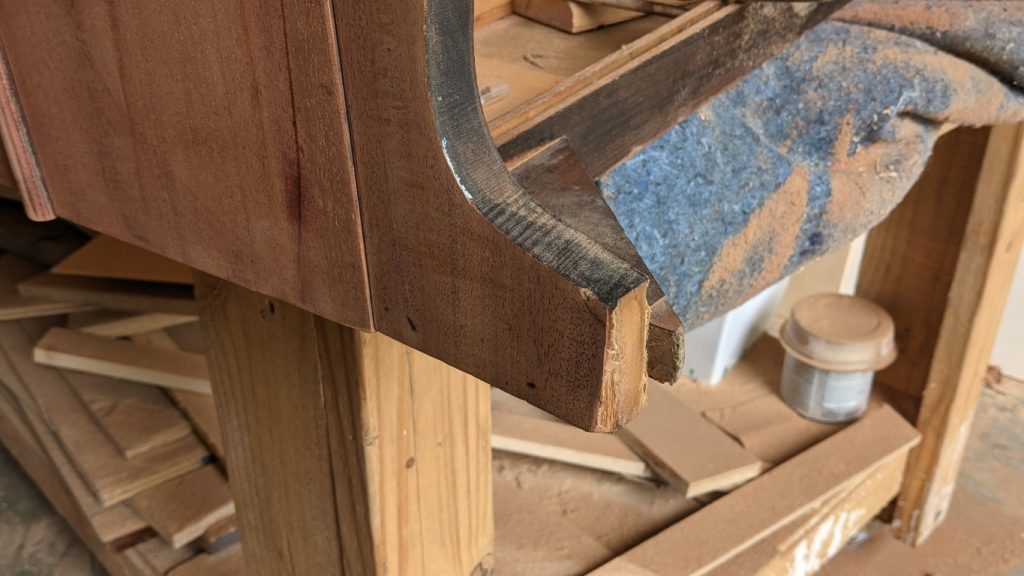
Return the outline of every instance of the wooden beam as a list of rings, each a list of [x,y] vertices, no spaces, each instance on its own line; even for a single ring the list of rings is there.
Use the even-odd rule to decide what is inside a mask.
[[[851,426],[768,472],[759,478],[666,529],[592,572],[591,576],[627,576],[665,574],[682,574],[698,576],[708,573],[749,549],[762,539],[841,492],[849,481],[863,477],[887,460],[904,457],[919,438],[915,430],[888,406],[882,406]]]
[[[280,302],[205,275],[198,275],[197,287],[219,415],[225,438],[229,470],[249,572],[257,575],[361,574],[482,574],[489,570],[493,530],[491,513],[488,388],[479,382],[381,335],[359,333]]]
[[[928,221],[916,221],[905,232],[936,240],[921,251],[899,251],[900,244],[893,245],[888,256],[876,259],[889,238],[899,238],[891,229],[899,220],[886,224],[880,236],[870,239],[864,265],[869,272],[861,285],[869,295],[888,295],[908,277],[920,277],[936,290],[949,288],[940,294],[924,291],[908,309],[900,305],[906,298],[886,303],[897,319],[907,315],[922,324],[906,325],[901,330],[934,330],[934,336],[917,336],[921,348],[912,348],[903,360],[928,369],[906,368],[915,378],[911,390],[923,394],[916,424],[923,434],[922,445],[912,452],[904,485],[896,508],[894,526],[896,533],[910,544],[921,544],[943,520],[949,507],[985,373],[1024,238],[1024,125],[994,127],[989,131],[956,130],[949,134],[944,147],[963,150],[962,158],[983,157],[982,163],[933,159],[929,169],[932,178],[924,180],[907,200],[906,208],[964,223],[936,231]],[[897,271],[886,280],[881,270]]]

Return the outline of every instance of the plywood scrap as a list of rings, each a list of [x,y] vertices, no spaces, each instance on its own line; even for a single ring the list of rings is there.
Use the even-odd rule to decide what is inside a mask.
[[[68,371],[64,375],[74,391],[90,411],[100,426],[117,446],[125,457],[132,458],[156,447],[164,445],[192,434],[192,425],[161,389],[153,386],[88,374]]]
[[[192,545],[177,549],[173,548],[162,537],[155,537],[136,545],[124,551],[125,556],[130,560],[134,568],[141,574],[157,576],[164,576],[177,567],[182,565],[194,558],[200,553],[198,546]],[[245,572],[238,572],[239,576]]]
[[[215,554],[202,553],[168,573],[168,576],[235,576],[247,573],[241,545],[237,544]]]
[[[213,554],[239,542],[240,540],[240,533],[238,529],[238,521],[235,513],[212,524],[205,530],[199,541],[199,543],[206,552]]]
[[[839,430],[842,426],[819,423],[802,418],[790,408],[776,394],[769,394],[732,406],[704,411],[704,417],[737,440],[745,448],[767,464],[778,464],[814,445]]]
[[[46,272],[27,279],[18,284],[19,294],[62,302],[91,305],[100,308],[119,311],[143,313],[156,312],[195,316],[197,311],[191,286],[63,275]]]
[[[205,466],[138,494],[129,500],[129,504],[174,548],[180,548],[200,538],[207,529],[215,523],[234,514],[235,507],[226,479],[215,466]]]
[[[161,283],[183,284],[192,285],[192,273],[191,268],[165,257],[136,246],[102,234],[94,238],[52,268],[52,272],[59,274]]]
[[[11,294],[0,296],[0,321],[6,321],[66,314],[93,310],[93,306],[58,302],[37,298],[21,296]]]
[[[656,474],[682,491],[689,498],[713,492],[730,489],[757,476],[763,469],[762,462],[674,396],[660,384],[652,383],[648,389],[648,406],[628,426],[618,433],[625,443],[644,459]]]
[[[105,337],[116,338],[126,337],[198,321],[198,316],[177,314],[159,313],[122,313],[110,311],[94,311],[71,314],[68,319],[67,327],[73,330]]]
[[[55,327],[50,329],[34,348],[33,358],[40,364],[139,382],[169,388],[209,394],[211,390],[205,356],[178,350],[164,350],[133,342],[111,339]]]
[[[644,13],[613,7],[582,3],[571,0],[513,0],[513,7],[514,12],[527,18],[572,34],[590,30],[600,27],[642,17]]]
[[[793,520],[817,508],[837,494],[853,479],[865,477],[882,463],[904,455],[920,440],[917,431],[888,406],[883,406],[868,413],[864,418],[730,494],[712,503],[693,515],[675,524],[592,572],[592,576],[609,576],[658,574],[663,576],[707,574],[755,545],[759,541]]]
[[[0,339],[17,374],[28,390],[47,423],[53,430],[78,470],[104,506],[113,505],[160,483],[200,467],[207,460],[208,452],[197,438],[189,436],[149,451],[133,459],[125,458],[98,425],[60,371],[34,363],[31,358],[32,348],[28,333],[18,324],[4,323],[0,325]]]
[[[495,450],[526,455],[624,475],[651,478],[653,474],[644,461],[622,443],[616,436],[597,433],[588,433],[563,422],[495,410],[492,414],[492,430],[491,445]]]

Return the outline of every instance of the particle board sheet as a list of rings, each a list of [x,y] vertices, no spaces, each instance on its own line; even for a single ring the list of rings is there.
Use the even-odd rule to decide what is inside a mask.
[[[133,497],[127,502],[174,548],[180,548],[200,538],[212,525],[233,515],[236,509],[226,478],[216,466],[206,466],[165,482]]]
[[[154,386],[89,374],[68,371],[63,374],[77,395],[88,408],[97,422],[126,458],[132,458],[152,449],[193,434],[193,427],[164,391]]]
[[[51,271],[58,274],[150,282],[192,285],[192,270],[187,266],[134,245],[103,235],[94,238],[53,267]]]
[[[648,403],[645,409],[618,434],[631,448],[645,460],[658,476],[670,483],[690,498],[717,491],[728,490],[759,475],[763,468],[762,462],[731,438],[691,409],[660,384],[651,383],[648,388]]]
[[[683,520],[675,524],[590,573],[594,576],[657,575],[663,576],[707,574],[751,547],[757,542],[841,491],[846,483],[869,472],[888,459],[905,453],[920,440],[917,431],[890,407],[882,406],[871,411],[861,420]]]
[[[158,484],[200,467],[208,457],[208,451],[193,434],[130,459],[124,457],[99,426],[59,370],[39,365],[32,361],[29,333],[24,327],[9,323],[0,324],[0,339],[18,376],[39,408],[46,422],[53,430],[84,479],[104,506],[113,505]],[[30,333],[40,333],[40,329],[33,329]]]
[[[209,375],[205,357],[198,354],[176,350],[160,349],[133,342],[80,333],[60,327],[52,327],[35,347],[33,357],[39,364],[139,382],[174,389],[211,394]]]

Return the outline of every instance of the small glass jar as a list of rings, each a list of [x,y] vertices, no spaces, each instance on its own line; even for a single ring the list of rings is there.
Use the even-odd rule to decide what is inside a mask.
[[[896,358],[893,321],[886,311],[866,299],[836,294],[822,294],[805,298],[796,304],[780,333],[780,339],[787,352],[783,370],[780,395],[789,406],[808,419],[828,423],[848,422],[860,416],[867,408],[875,372],[890,365]]]

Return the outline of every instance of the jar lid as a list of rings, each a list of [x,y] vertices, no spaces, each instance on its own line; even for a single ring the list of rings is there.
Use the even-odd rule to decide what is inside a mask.
[[[803,298],[793,306],[790,317],[780,330],[780,339],[785,349],[802,362],[821,369],[839,372],[875,371],[887,367],[896,359],[897,353],[894,338],[894,324],[890,315],[879,306],[864,298],[835,294],[819,294]]]

